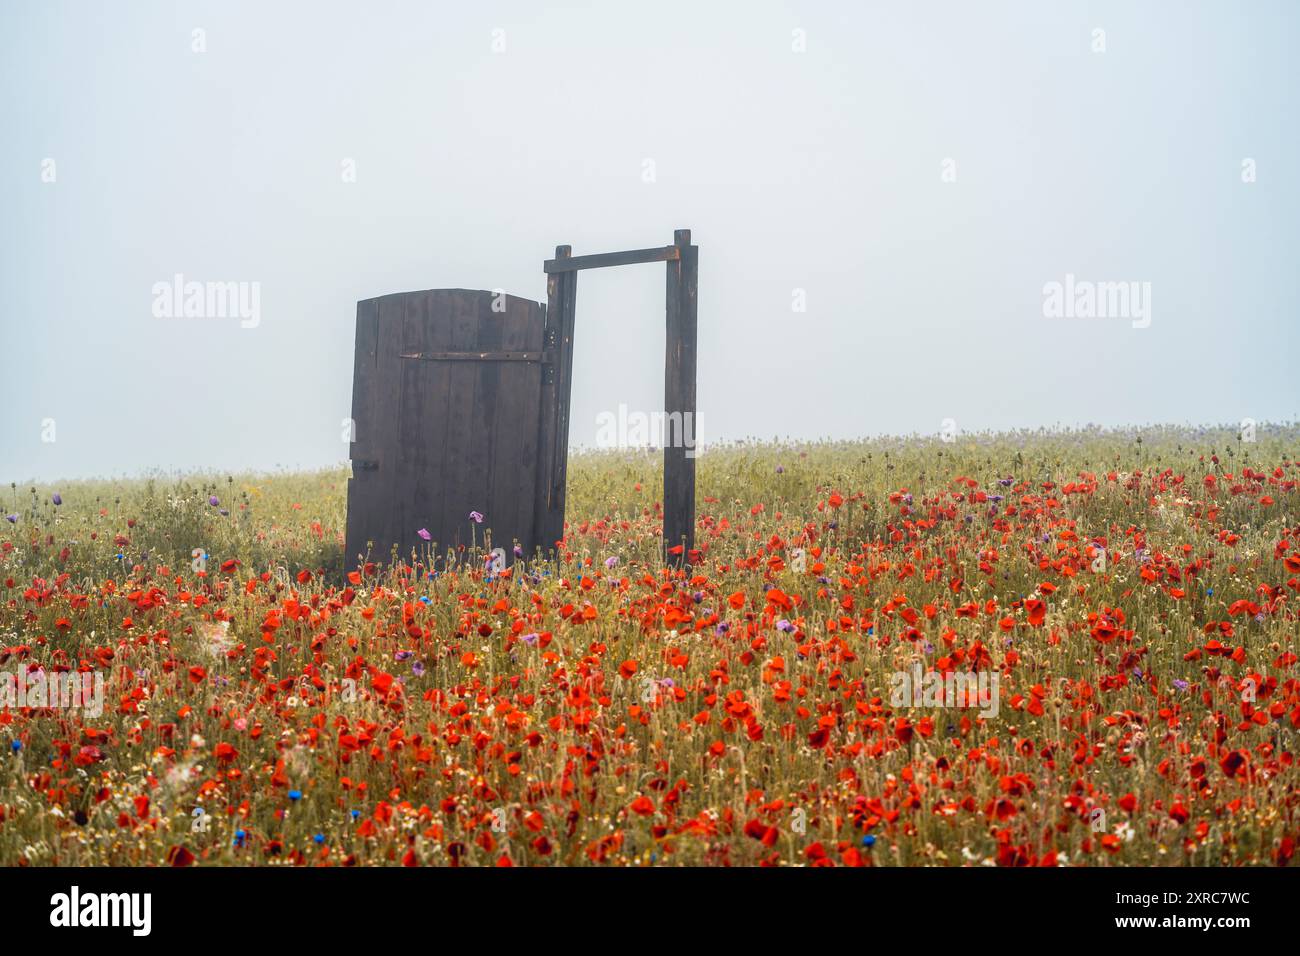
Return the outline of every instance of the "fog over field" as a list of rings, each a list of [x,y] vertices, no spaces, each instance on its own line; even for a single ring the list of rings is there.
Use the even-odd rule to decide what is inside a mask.
[[[783,2],[630,4],[259,3],[5,3],[0,9],[0,333],[1,479],[18,481],[144,472],[148,469],[324,467],[348,458],[340,422],[349,414],[357,300],[425,288],[497,289],[544,300],[543,262],[563,242],[577,255],[666,244],[683,227],[700,247],[698,402],[702,440],[902,434],[1083,424],[1284,422],[1296,419],[1299,92],[1294,63],[1300,7],[1293,3],[912,4]],[[603,415],[663,408],[664,270],[640,265],[583,274],[578,286],[571,444],[596,445]],[[218,316],[185,317],[188,282],[233,292]]]

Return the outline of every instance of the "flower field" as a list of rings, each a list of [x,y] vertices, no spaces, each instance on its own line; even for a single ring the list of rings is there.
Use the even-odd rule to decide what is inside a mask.
[[[1300,670],[1296,653],[1300,592],[1300,428],[1276,425],[1246,443],[1229,429],[1053,432],[712,448],[698,459],[698,549],[689,568],[666,568],[660,556],[660,454],[637,452],[575,454],[569,465],[568,535],[554,560],[517,560],[499,574],[471,551],[450,562],[405,554],[394,567],[344,565],[345,471],[6,486],[0,525],[0,666],[9,696],[0,710],[0,862],[7,865],[598,866],[965,866],[1288,865],[1300,839]],[[996,707],[891,693],[900,673],[995,677]],[[76,673],[102,676],[102,700],[13,695]]]

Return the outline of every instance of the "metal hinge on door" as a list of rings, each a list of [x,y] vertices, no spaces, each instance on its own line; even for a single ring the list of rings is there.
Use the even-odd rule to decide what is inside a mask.
[[[531,363],[542,362],[546,360],[545,354],[541,352],[520,350],[516,351],[501,351],[437,351],[406,353],[399,354],[402,359],[417,360],[429,362],[475,361],[490,362],[516,362]]]
[[[556,382],[555,367],[555,350],[558,343],[558,337],[557,330],[553,327],[546,327],[543,334],[544,353],[542,375],[542,384],[551,385]]]

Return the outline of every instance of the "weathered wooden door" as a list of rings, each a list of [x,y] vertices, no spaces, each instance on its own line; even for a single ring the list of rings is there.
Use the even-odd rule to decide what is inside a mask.
[[[543,368],[552,360],[545,348],[545,306],[541,303],[489,291],[442,289],[383,296],[358,303],[353,398],[352,477],[349,481],[346,562],[350,569],[363,560],[386,563],[396,545],[399,559],[409,559],[411,551],[440,558],[490,538],[510,556],[515,545],[532,556],[538,480],[539,417],[544,388]]]
[[[696,314],[698,251],[688,230],[676,230],[673,245],[575,257],[565,245],[543,267],[549,281],[547,305],[496,292],[448,289],[390,295],[358,302],[353,398],[352,475],[349,483],[345,562],[350,569],[363,561],[386,563],[392,554],[440,559],[491,539],[512,560],[516,548],[527,557],[552,550],[564,536],[567,460],[577,272],[584,270],[637,263],[666,262],[665,414],[672,420],[692,422],[696,398]],[[694,547],[695,449],[679,442],[664,445],[664,555],[667,562],[690,562]]]

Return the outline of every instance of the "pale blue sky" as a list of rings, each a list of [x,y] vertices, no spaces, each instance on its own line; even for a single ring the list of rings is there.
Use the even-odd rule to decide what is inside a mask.
[[[346,459],[339,422],[349,411],[356,300],[386,293],[436,287],[497,288],[544,300],[542,261],[562,242],[579,254],[670,243],[675,227],[690,227],[700,248],[699,405],[704,439],[935,433],[949,417],[963,430],[1080,423],[1277,421],[1297,419],[1300,214],[1300,4],[1289,2],[622,3],[0,2],[0,479],[112,475],[155,468],[317,466]],[[602,410],[660,408],[663,384],[663,266],[640,265],[579,276],[572,441],[591,444]],[[237,319],[158,320],[151,312],[153,284],[174,276],[261,283],[261,324],[243,329]],[[1070,273],[1083,280],[1151,282],[1151,322],[1044,318],[1042,286]],[[792,312],[793,289],[806,289],[807,312]],[[56,442],[41,442],[44,418],[56,420]],[[343,159],[355,159],[357,182],[342,182]],[[956,160],[957,182],[941,181],[944,159]],[[207,52],[191,51],[194,28],[205,30]],[[1246,157],[1256,161],[1257,182],[1241,182]],[[55,160],[56,182],[41,182],[44,159]],[[806,53],[792,51],[793,30],[806,31]],[[1093,29],[1105,30],[1105,53],[1093,52]],[[656,182],[643,182],[644,160],[655,161]]]

